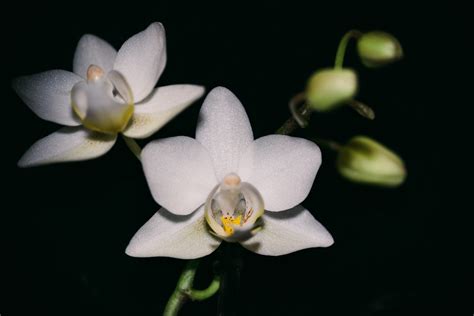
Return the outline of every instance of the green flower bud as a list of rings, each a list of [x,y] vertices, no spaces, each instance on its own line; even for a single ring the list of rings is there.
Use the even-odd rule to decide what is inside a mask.
[[[306,98],[309,106],[313,109],[319,111],[328,111],[339,105],[352,99],[357,91],[357,76],[353,70],[349,69],[323,69],[315,72],[309,79],[306,90]]]
[[[403,162],[400,157],[389,149],[374,140],[364,136],[357,136],[350,139],[348,143],[340,148],[337,160],[337,168],[341,175],[350,180],[356,182],[382,186],[393,187],[401,185],[406,177],[406,170]]]
[[[358,53],[364,65],[368,67],[377,67],[385,65],[401,59],[403,56],[403,51],[401,45],[397,39],[390,34],[379,31],[373,31],[364,34],[358,39],[357,46]]]

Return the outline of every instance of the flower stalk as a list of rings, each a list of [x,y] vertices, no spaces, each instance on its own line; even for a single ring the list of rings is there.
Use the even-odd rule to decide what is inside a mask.
[[[341,150],[342,145],[335,141],[327,139],[317,138],[312,138],[311,140],[320,146],[325,147],[337,152]]]
[[[368,119],[373,120],[375,119],[375,114],[372,108],[361,102],[356,100],[350,100],[348,103],[348,105],[352,107],[357,113],[364,117]]]
[[[207,288],[203,290],[196,290],[192,288],[197,268],[199,264],[199,260],[191,260],[186,265],[178,281],[177,285],[166,306],[163,315],[166,316],[173,316],[178,315],[178,313],[181,308],[188,299],[200,301],[212,297],[218,290],[220,286],[220,280],[219,276],[216,276]]]
[[[125,143],[130,150],[135,156],[140,162],[141,160],[141,153],[142,149],[141,148],[135,140],[124,135],[122,135],[123,138]]]
[[[311,111],[306,104],[299,106],[300,103],[305,100],[305,93],[299,93],[292,98],[289,103],[290,111],[291,109],[292,116],[286,120],[283,124],[276,132],[276,134],[287,135],[291,134],[295,130],[299,127],[305,128],[309,124],[309,120],[311,115]]]
[[[219,289],[221,284],[220,278],[217,275],[211,282],[209,286],[205,289],[204,290],[200,290],[190,289],[187,293],[187,294],[191,300],[195,301],[199,301],[207,299],[214,295]]]
[[[338,47],[335,59],[335,68],[338,69],[342,69],[346,50],[349,41],[354,38],[356,39],[360,37],[362,34],[360,31],[356,30],[350,30],[343,36],[338,46]]]
[[[234,316],[239,314],[235,308],[239,305],[234,303],[241,300],[240,291],[240,278],[243,265],[243,260],[241,259],[240,252],[241,248],[235,243],[225,243],[222,248],[221,255],[221,260],[218,266],[222,282],[219,292],[217,307],[217,316]]]

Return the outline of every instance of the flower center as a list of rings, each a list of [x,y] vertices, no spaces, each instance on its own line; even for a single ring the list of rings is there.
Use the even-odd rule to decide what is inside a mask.
[[[259,231],[261,226],[258,220],[264,213],[264,204],[261,196],[257,189],[250,184],[242,181],[236,173],[230,173],[224,177],[223,181],[212,190],[207,199],[205,205],[205,214],[206,220],[211,229],[213,234],[228,241],[241,241],[249,238]]]
[[[123,76],[118,72],[113,70],[106,74],[100,66],[90,65],[87,71],[87,80],[77,83],[73,88],[71,92],[71,102],[74,111],[81,120],[84,126],[92,130],[110,134],[115,134],[124,130],[133,114],[134,105],[132,93],[130,87]]]

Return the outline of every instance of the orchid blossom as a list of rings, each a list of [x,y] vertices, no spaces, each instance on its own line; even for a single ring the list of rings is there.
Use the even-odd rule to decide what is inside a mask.
[[[109,151],[114,144],[119,133],[131,138],[146,138],[155,132],[204,93],[204,88],[196,85],[180,84],[154,88],[164,69],[167,60],[165,33],[162,24],[155,22],[143,31],[133,36],[124,43],[118,52],[107,42],[93,35],[87,34],[80,39],[75,52],[73,63],[73,72],[54,70],[18,78],[13,81],[13,88],[30,109],[42,119],[67,126],[34,143],[17,164],[22,167],[26,167],[54,163],[91,159],[102,155]]]
[[[308,196],[321,162],[321,154],[317,145],[305,139],[281,135],[270,135],[254,140],[251,126],[243,106],[233,93],[226,88],[217,87],[208,94],[201,109],[195,139],[182,136],[156,140],[148,144],[142,151],[142,160],[145,176],[154,199],[162,206],[131,240],[126,250],[127,255],[138,257],[162,256],[188,259],[206,256],[214,251],[222,241],[239,242],[246,248],[259,254],[277,256],[312,247],[328,247],[334,242],[330,234],[300,203]]]

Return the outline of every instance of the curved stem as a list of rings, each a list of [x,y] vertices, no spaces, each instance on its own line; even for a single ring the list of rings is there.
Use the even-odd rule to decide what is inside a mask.
[[[351,100],[348,102],[349,106],[350,106],[362,116],[366,118],[371,120],[375,119],[375,114],[372,108],[361,102],[356,100]]]
[[[219,290],[220,286],[220,278],[219,276],[215,276],[210,285],[206,289],[202,290],[197,290],[193,289],[189,290],[187,294],[191,300],[195,300],[199,301],[207,299],[211,297]]]
[[[294,96],[290,99],[289,104],[290,111],[293,117],[300,127],[305,128],[308,124],[307,118],[302,115],[301,110],[298,105],[306,100],[306,95],[304,92],[300,92]]]
[[[335,68],[342,68],[346,51],[347,45],[350,39],[359,37],[363,34],[360,31],[356,30],[350,30],[343,36],[339,43],[336,55],[335,62]]]
[[[291,134],[293,131],[299,127],[307,127],[308,123],[311,113],[311,111],[306,104],[304,104],[298,108],[298,105],[305,100],[305,95],[302,91],[293,97],[289,102],[289,107],[292,115],[276,132],[276,134],[280,134],[285,135]]]
[[[122,138],[123,138],[127,146],[137,159],[141,161],[141,148],[135,140],[126,136],[122,134]]]
[[[166,306],[164,311],[163,316],[173,316],[178,315],[179,310],[187,299],[186,291],[188,291],[192,286],[197,268],[199,264],[199,260],[190,260],[186,265],[179,279],[175,290],[169,300]]]

